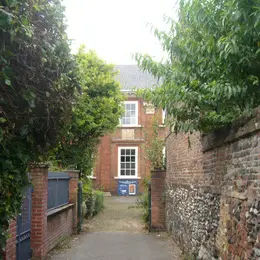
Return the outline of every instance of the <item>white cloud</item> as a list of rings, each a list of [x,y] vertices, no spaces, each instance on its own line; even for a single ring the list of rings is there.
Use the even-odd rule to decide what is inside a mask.
[[[129,0],[131,1],[119,0],[64,0],[63,2],[66,7],[66,14],[68,22],[68,34],[71,39],[74,39],[73,50],[75,52],[81,43],[85,44],[87,48],[96,50],[99,56],[108,62],[116,64],[135,64],[131,57],[131,53],[147,53],[158,58],[162,58],[162,51],[156,39],[152,34],[146,23],[151,23],[156,27],[160,29],[167,28],[163,19],[163,15],[176,16],[176,12],[174,12],[174,1],[170,0]]]

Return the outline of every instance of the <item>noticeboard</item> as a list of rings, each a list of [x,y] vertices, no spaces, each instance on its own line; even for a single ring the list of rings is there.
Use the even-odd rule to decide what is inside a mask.
[[[118,180],[118,195],[124,196],[133,195],[137,195],[138,180]]]

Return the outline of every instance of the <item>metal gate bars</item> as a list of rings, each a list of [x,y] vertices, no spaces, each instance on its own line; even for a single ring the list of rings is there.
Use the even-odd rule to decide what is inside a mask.
[[[17,217],[17,226],[16,247],[16,259],[19,260],[26,260],[30,259],[32,254],[30,244],[31,221],[32,196],[32,187],[28,187],[24,198],[22,204],[22,209],[21,213]]]

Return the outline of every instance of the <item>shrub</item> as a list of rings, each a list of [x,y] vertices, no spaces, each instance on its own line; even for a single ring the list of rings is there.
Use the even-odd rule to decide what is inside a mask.
[[[97,191],[99,190],[95,191],[94,190],[93,194],[95,198],[95,202],[94,207],[93,216],[98,214],[104,207],[104,193],[101,191]]]
[[[142,214],[142,218],[146,226],[150,225],[149,224],[149,189],[150,177],[145,177],[143,181],[144,188],[144,192],[138,197],[138,201],[137,202],[138,206],[142,208],[143,210]]]
[[[85,217],[90,218],[98,214],[104,207],[104,194],[102,191],[96,190],[93,189],[92,184],[91,182],[87,180],[83,186],[83,190],[85,202],[86,209],[85,212]]]
[[[141,206],[143,210],[142,214],[142,218],[145,224],[148,225],[149,223],[149,197],[148,190],[143,193],[143,194],[139,196],[138,201],[139,205]]]

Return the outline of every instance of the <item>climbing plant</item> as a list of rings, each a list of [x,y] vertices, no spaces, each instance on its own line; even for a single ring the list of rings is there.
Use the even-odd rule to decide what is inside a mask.
[[[55,152],[57,160],[61,160],[63,167],[73,167],[79,169],[83,176],[90,174],[92,170],[98,143],[100,138],[109,132],[114,131],[119,122],[122,111],[121,102],[123,99],[120,89],[120,85],[115,79],[116,72],[114,70],[114,66],[107,64],[97,56],[96,52],[90,51],[86,51],[85,47],[81,46],[78,52],[75,56],[76,64],[76,77],[81,87],[81,90],[76,97],[73,107],[72,115],[71,119],[64,129],[63,134],[63,139],[59,146]]]
[[[163,137],[159,135],[159,126],[158,122],[154,116],[152,126],[150,130],[150,133],[146,133],[146,137],[145,139],[147,140],[145,144],[145,151],[153,169],[164,169],[165,167],[163,150],[165,146],[165,142]]]
[[[19,211],[23,192],[28,182],[27,173],[28,162],[32,163],[42,161],[51,147],[55,147],[60,133],[61,127],[68,119],[71,112],[71,105],[74,98],[74,89],[77,84],[74,75],[74,63],[70,52],[69,43],[65,31],[66,27],[64,21],[64,9],[59,0],[29,0],[0,0],[0,127],[0,202],[0,248],[3,248],[6,240],[8,223]]]
[[[166,21],[169,26],[169,31],[162,31],[152,28],[155,35],[159,40],[164,50],[167,54],[167,59],[162,62],[156,62],[148,55],[136,54],[135,58],[142,69],[150,72],[160,79],[161,85],[154,90],[145,90],[140,93],[147,100],[166,109],[170,123],[175,131],[191,132],[197,130],[204,132],[229,124],[243,115],[250,115],[252,109],[260,105],[260,4],[258,0],[180,0],[178,21],[168,17]]]

